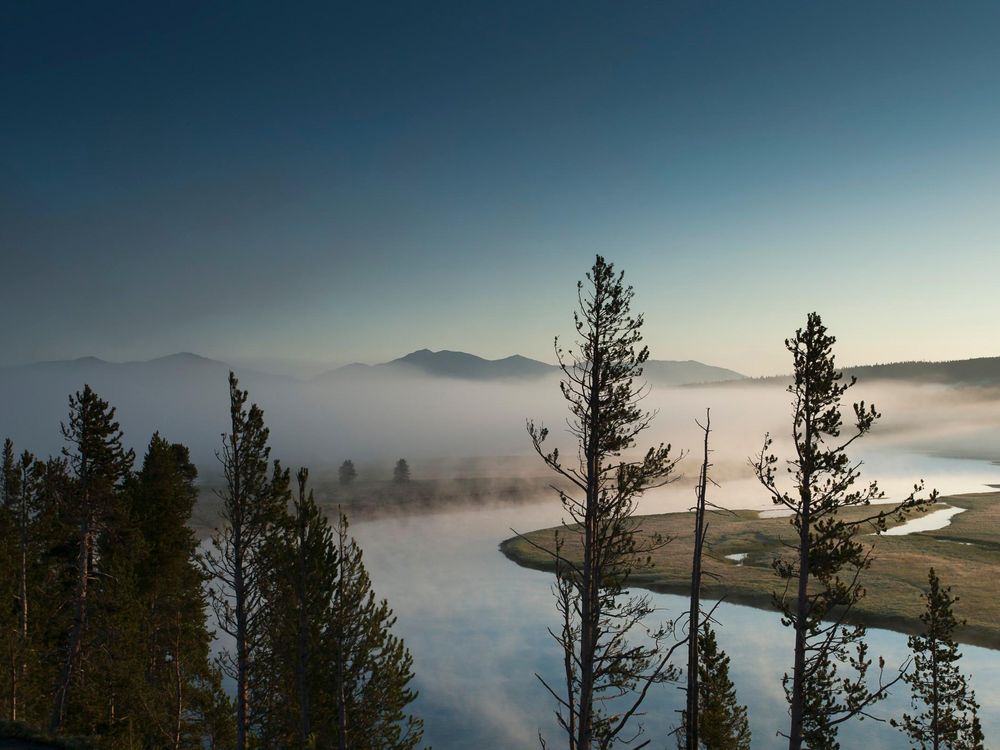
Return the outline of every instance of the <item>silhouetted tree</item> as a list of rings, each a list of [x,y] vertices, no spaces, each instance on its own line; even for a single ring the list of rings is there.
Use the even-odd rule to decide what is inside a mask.
[[[634,459],[622,456],[634,448],[637,436],[649,425],[652,415],[639,408],[643,388],[635,383],[649,354],[641,344],[642,315],[631,315],[632,288],[624,286],[622,274],[598,255],[585,284],[578,283],[579,310],[574,315],[579,351],[564,353],[556,340],[556,355],[563,373],[561,391],[570,408],[569,430],[578,444],[578,463],[564,465],[558,451],[542,449],[549,430],[527,423],[533,446],[545,463],[580,493],[560,492],[560,498],[571,523],[566,523],[554,549],[545,550],[555,558],[557,606],[564,622],[560,632],[552,634],[564,652],[565,684],[561,691],[538,677],[557,701],[557,719],[566,733],[570,750],[606,749],[628,738],[621,734],[640,707],[650,685],[677,677],[663,644],[670,628],[664,625],[650,633],[651,645],[628,643],[629,632],[653,612],[648,596],[632,596],[627,588],[631,574],[649,562],[648,552],[664,543],[662,539],[642,538],[635,512],[637,496],[647,487],[665,482],[676,464],[663,444]],[[576,546],[563,549],[566,538]]]
[[[340,484],[347,485],[353,482],[357,476],[357,472],[353,461],[349,460],[345,460],[340,467],[338,473]]]
[[[27,625],[25,671],[23,675],[19,713],[22,721],[41,727],[50,723],[55,688],[65,655],[66,639],[72,625],[73,610],[68,607],[75,597],[78,554],[78,515],[75,503],[75,483],[69,475],[66,458],[50,458],[45,462],[35,461],[28,472],[24,470],[25,452],[21,460],[22,472],[21,491],[29,490],[22,498],[29,504],[27,577],[26,610],[20,609]]]
[[[220,455],[226,486],[220,493],[223,526],[213,534],[210,551],[203,557],[210,580],[209,597],[220,628],[235,640],[234,648],[222,653],[221,667],[236,683],[236,749],[246,750],[251,726],[259,720],[249,703],[252,684],[258,677],[258,659],[265,624],[262,590],[264,579],[271,573],[266,568],[262,550],[287,501],[289,476],[276,461],[269,477],[268,431],[264,424],[263,413],[255,403],[246,409],[247,392],[238,388],[238,381],[234,374],[229,374],[230,432],[223,436],[223,448]]]
[[[260,736],[262,747],[370,748],[413,749],[422,738],[422,722],[404,711],[417,694],[408,687],[412,677],[412,659],[403,642],[390,633],[395,620],[386,601],[376,602],[358,545],[347,536],[347,520],[342,514],[334,530],[306,488],[307,470],[298,472],[299,491],[291,514],[285,517],[268,544],[268,559],[273,572],[264,588],[268,626],[264,659],[267,677],[259,686],[269,702]]]
[[[10,509],[15,529],[17,590],[15,599],[17,603],[17,622],[16,633],[12,641],[16,657],[13,664],[11,714],[12,721],[18,719],[18,701],[26,705],[30,701],[37,702],[40,686],[36,680],[33,692],[29,683],[29,665],[37,638],[34,631],[32,616],[38,616],[36,610],[41,589],[41,569],[40,560],[44,542],[39,523],[41,513],[40,498],[41,483],[44,475],[44,465],[29,452],[24,451],[15,465],[16,479],[13,484],[17,491],[9,496]],[[32,712],[21,711],[26,719]]]
[[[410,473],[409,466],[406,460],[401,458],[395,463],[393,474],[393,481],[396,483],[404,483],[410,481]]]
[[[39,461],[26,451],[16,460],[9,440],[0,459],[0,584],[6,606],[0,608],[1,704],[5,717],[30,726],[54,725],[57,732],[88,736],[100,747],[187,750],[206,747],[232,750],[232,709],[209,657],[210,634],[205,621],[204,577],[196,562],[197,540],[186,524],[196,497],[195,472],[185,449],[154,436],[140,474],[131,474],[132,452],[122,449],[122,435],[110,407],[88,387],[70,398],[70,417],[62,431],[67,441],[65,457]]]
[[[21,614],[21,608],[27,606],[27,597],[22,595],[22,584],[26,571],[22,563],[21,544],[19,500],[21,496],[20,475],[14,457],[13,441],[5,439],[0,460],[0,658],[5,677],[0,685],[0,709],[4,718],[14,721],[18,719],[19,704],[23,699],[21,695],[24,645],[27,620]],[[18,601],[18,608],[8,607],[5,603]],[[22,620],[25,630],[22,634]]]
[[[122,433],[115,418],[115,410],[93,392],[88,384],[69,399],[69,421],[61,426],[67,445],[63,450],[73,475],[71,517],[75,527],[75,552],[74,591],[67,607],[72,613],[72,621],[66,642],[51,712],[50,728],[56,732],[63,727],[77,670],[82,659],[88,656],[83,650],[92,594],[91,584],[100,569],[99,545],[108,521],[116,512],[122,485],[130,472],[134,454],[122,447]]]
[[[718,647],[710,622],[711,612],[702,620],[700,597],[703,552],[708,529],[707,512],[718,507],[708,502],[707,494],[709,483],[714,483],[709,475],[710,463],[709,437],[711,430],[711,414],[707,409],[705,425],[698,424],[703,433],[703,461],[696,489],[695,528],[692,561],[691,591],[688,618],[686,707],[683,712],[678,744],[680,750],[749,750],[750,734],[746,708],[738,704],[734,687],[728,676],[729,657]]]
[[[922,634],[909,637],[908,643],[913,655],[913,667],[903,678],[912,690],[911,706],[920,713],[903,715],[900,722],[892,721],[893,726],[899,727],[920,750],[982,750],[984,739],[978,716],[978,702],[957,665],[962,656],[954,639],[954,629],[965,622],[955,619],[952,606],[960,600],[950,595],[950,587],[943,588],[932,567],[928,575],[928,589],[923,595],[928,607],[920,617],[925,626]]]
[[[698,702],[698,726],[696,750],[751,750],[751,735],[746,706],[739,704],[734,686],[729,676],[730,659],[718,646],[716,636],[708,620],[701,625],[696,641],[698,649],[697,680]],[[687,710],[682,717],[682,731],[679,735],[678,747],[682,750],[689,747],[691,735],[688,731]]]
[[[874,407],[861,402],[853,406],[854,427],[850,435],[842,438],[841,396],[856,382],[843,383],[831,350],[835,340],[827,331],[818,314],[810,313],[805,326],[784,343],[794,359],[794,382],[787,389],[792,394],[794,458],[786,462],[793,485],[789,491],[778,485],[778,457],[772,453],[773,438],[767,434],[761,451],[750,463],[775,504],[791,511],[790,523],[795,532],[794,555],[778,557],[774,562],[775,573],[785,582],[784,589],[774,595],[774,603],[783,614],[783,623],[794,628],[794,661],[792,675],[785,674],[784,684],[790,707],[789,750],[835,750],[838,725],[854,717],[864,717],[903,673],[886,682],[881,659],[875,689],[868,686],[868,674],[872,661],[868,658],[864,627],[844,624],[856,603],[866,594],[860,577],[871,564],[873,551],[854,536],[861,526],[879,533],[890,518],[899,518],[930,501],[917,499],[921,484],[901,504],[872,506],[869,513],[847,519],[839,513],[843,509],[866,507],[883,496],[875,481],[857,488],[861,462],[852,462],[846,452],[853,442],[867,433],[880,415]],[[842,668],[853,674],[842,675]]]
[[[362,560],[362,551],[353,538],[349,539],[347,517],[341,514],[335,532],[338,564],[336,583],[325,626],[324,651],[333,655],[336,676],[337,744],[339,750],[361,746],[379,747],[389,750],[411,750],[422,740],[423,722],[404,710],[418,695],[408,686],[413,679],[412,656],[402,640],[391,633],[396,619],[386,600],[377,600]]]
[[[132,699],[135,706],[134,736],[143,747],[186,748],[200,748],[213,731],[206,731],[206,717],[222,701],[220,675],[209,659],[212,636],[205,622],[205,573],[199,562],[198,540],[188,524],[198,496],[196,470],[184,445],[168,443],[157,432],[150,441],[141,468],[130,491],[132,518],[144,542],[141,557],[135,562],[136,598],[141,612],[138,648],[142,651],[142,678]]]
[[[709,481],[709,437],[711,430],[710,411],[706,410],[706,422],[702,429],[704,434],[703,459],[696,491],[695,528],[693,543],[691,584],[688,619],[688,644],[686,706],[683,717],[684,739],[681,747],[690,750],[698,750],[700,725],[699,714],[700,695],[699,688],[699,649],[701,605],[700,596],[702,573],[702,558],[707,526],[705,518],[707,507],[707,488]]]

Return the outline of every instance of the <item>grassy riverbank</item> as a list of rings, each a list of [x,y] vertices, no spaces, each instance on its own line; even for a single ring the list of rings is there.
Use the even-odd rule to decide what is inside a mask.
[[[1000,649],[1000,492],[992,492],[946,497],[931,512],[949,505],[966,509],[942,529],[899,536],[868,536],[864,529],[860,537],[865,544],[875,544],[875,561],[863,579],[868,593],[856,609],[855,618],[869,625],[913,633],[921,626],[918,617],[925,607],[920,595],[926,585],[928,567],[934,567],[943,583],[961,598],[955,613],[969,623],[956,634],[962,642]],[[703,596],[772,610],[771,595],[780,584],[771,566],[772,559],[782,543],[792,543],[794,534],[787,518],[761,518],[756,510],[710,514]],[[653,566],[633,576],[632,585],[664,593],[688,595],[693,535],[690,512],[638,517],[640,534],[661,534],[673,540],[653,556]],[[502,553],[522,566],[552,571],[552,559],[524,539],[515,537],[500,544]],[[525,535],[529,541],[551,548],[553,529],[542,529]],[[568,538],[564,554],[573,556],[572,540]],[[740,562],[725,556],[746,554]]]

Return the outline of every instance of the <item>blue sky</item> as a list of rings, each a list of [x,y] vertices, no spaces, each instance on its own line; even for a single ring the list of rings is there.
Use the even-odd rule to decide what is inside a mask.
[[[116,359],[146,358],[184,349],[227,359],[281,358],[329,362],[385,360],[420,347],[460,349],[495,358],[515,352],[550,360],[552,336],[569,334],[575,284],[599,252],[623,268],[635,287],[654,358],[697,359],[757,375],[789,369],[781,341],[817,309],[838,338],[841,363],[1000,355],[1000,96],[1000,5],[982,2],[626,2],[466,3],[0,3],[0,221],[1,364],[87,355]]]

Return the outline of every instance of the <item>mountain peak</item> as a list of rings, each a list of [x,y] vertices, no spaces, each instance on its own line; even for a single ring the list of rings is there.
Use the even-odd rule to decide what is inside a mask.
[[[489,360],[466,352],[447,350],[434,351],[424,348],[378,366],[384,368],[418,370],[427,375],[475,380],[536,378],[552,372],[553,368],[544,363],[515,355],[501,359]]]
[[[164,363],[168,362],[187,363],[205,363],[222,364],[221,362],[187,351],[183,351],[151,359],[146,362],[150,363],[159,362]]]

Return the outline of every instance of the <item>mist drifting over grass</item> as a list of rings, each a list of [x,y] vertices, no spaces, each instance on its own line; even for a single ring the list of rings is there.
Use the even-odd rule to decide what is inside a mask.
[[[554,375],[530,379],[467,380],[405,372],[363,372],[353,377],[300,379],[248,370],[239,374],[241,385],[264,410],[274,455],[288,465],[308,465],[318,472],[330,471],[349,457],[367,478],[388,478],[392,463],[401,456],[408,459],[414,478],[542,476],[547,472],[532,452],[525,428],[527,418],[550,427],[550,444],[571,458],[576,447],[565,431],[566,410]],[[66,416],[68,394],[88,383],[115,407],[128,443],[141,452],[155,429],[169,440],[188,444],[196,462],[210,472],[228,420],[227,364],[190,355],[176,355],[153,361],[115,365],[91,359],[0,369],[0,386],[13,396],[0,403],[0,432],[21,447],[43,455],[58,453],[62,443],[58,425]],[[889,493],[905,492],[920,476],[916,463],[904,457],[916,453],[981,461],[1000,457],[1000,388],[873,380],[849,391],[849,399],[875,403],[884,416],[858,449],[868,465],[864,476],[884,479]],[[715,494],[726,504],[753,505],[747,458],[759,452],[765,432],[772,433],[779,456],[788,455],[791,407],[782,383],[776,381],[688,387],[649,386],[643,405],[657,414],[638,447],[666,442],[677,452],[698,451],[701,433],[696,424],[712,408],[713,476],[723,485]],[[960,476],[962,462],[947,462],[954,481],[938,488],[943,492],[983,488],[982,464],[970,465],[970,476]],[[650,496],[650,503],[690,484],[701,458],[694,454],[680,463],[678,485]]]

